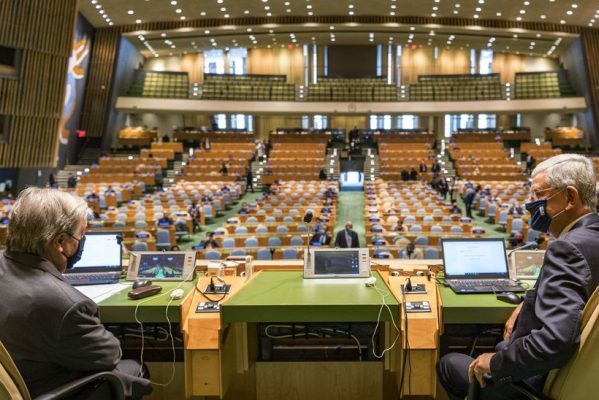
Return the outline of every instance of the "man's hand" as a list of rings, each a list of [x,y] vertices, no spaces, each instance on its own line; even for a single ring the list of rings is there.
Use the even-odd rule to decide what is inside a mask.
[[[482,388],[486,387],[486,383],[484,377],[484,373],[491,373],[490,364],[491,359],[495,353],[484,353],[477,358],[469,365],[468,372],[469,382],[472,382],[473,378],[476,378]]]
[[[507,341],[510,337],[514,327],[515,323],[522,308],[522,304],[521,302],[514,310],[511,315],[506,322],[504,329],[503,338],[503,340]]]

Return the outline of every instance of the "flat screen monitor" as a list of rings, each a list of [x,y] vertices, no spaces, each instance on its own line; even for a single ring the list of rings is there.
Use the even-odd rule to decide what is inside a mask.
[[[510,259],[510,267],[511,277],[514,279],[520,279],[535,280],[539,277],[544,260],[545,250],[519,250],[512,253]]]
[[[159,281],[180,281],[193,279],[193,273],[195,266],[195,252],[134,252],[132,256],[131,264],[127,274],[127,280],[147,279]]]
[[[66,273],[110,272],[113,271],[120,271],[122,268],[122,251],[121,247],[122,235],[120,232],[88,232],[85,236],[85,243],[81,259],[76,263],[72,269],[66,271]]]
[[[441,243],[442,247],[444,264],[445,279],[509,279],[507,259],[504,240],[500,238],[489,238],[471,239],[464,238],[460,239],[443,239]]]
[[[370,267],[368,249],[306,249],[304,255],[304,278],[364,278],[369,276],[370,272]]]

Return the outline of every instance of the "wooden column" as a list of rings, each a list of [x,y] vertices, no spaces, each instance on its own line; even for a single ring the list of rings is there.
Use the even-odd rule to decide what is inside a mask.
[[[77,12],[77,0],[1,0],[0,8],[0,41],[3,45],[15,48],[18,52],[17,76],[14,78],[0,78],[0,114],[7,115],[11,121],[8,134],[4,141],[0,143],[0,167],[55,167],[57,158],[60,119],[62,114],[66,84],[68,61],[71,54],[73,36]]]
[[[90,61],[88,78],[83,109],[82,120],[82,129],[85,130],[88,137],[102,137],[105,132],[110,102],[111,87],[113,86],[113,78],[120,40],[121,34],[119,28],[104,28],[96,30],[94,38]]]

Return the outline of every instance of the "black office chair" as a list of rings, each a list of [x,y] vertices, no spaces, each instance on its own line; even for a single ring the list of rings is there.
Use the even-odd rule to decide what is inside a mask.
[[[123,385],[118,377],[111,372],[107,371],[95,373],[76,379],[39,396],[32,400],[54,400],[63,399],[78,394],[77,398],[82,399],[93,396],[93,398],[104,398],[108,400],[124,400],[125,398]],[[31,396],[25,383],[10,355],[2,343],[0,341],[0,399],[5,400],[31,400]],[[101,392],[105,396],[98,396]]]

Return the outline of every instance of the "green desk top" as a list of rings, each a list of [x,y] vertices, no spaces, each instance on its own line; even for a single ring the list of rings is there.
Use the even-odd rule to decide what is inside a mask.
[[[179,286],[182,282],[154,282],[154,284],[163,287],[162,291],[157,295],[138,300],[129,299],[127,294],[131,288],[126,288],[99,303],[100,320],[104,323],[135,323],[135,309],[137,304],[144,302],[138,308],[137,315],[139,320],[146,323],[167,323],[166,316],[166,307],[170,300],[169,291]],[[168,309],[168,315],[171,323],[180,323],[180,304],[185,296],[194,287],[195,281],[191,282],[184,282],[181,288],[186,292],[182,299],[173,300]]]
[[[242,322],[363,322],[376,321],[382,302],[382,297],[374,288],[365,286],[365,278],[327,279],[303,279],[303,271],[263,271],[222,305],[222,318],[225,323]],[[398,303],[391,293],[384,299],[391,309],[396,322],[400,315]],[[377,271],[374,275],[377,279],[376,287],[383,291],[389,292]],[[382,310],[381,321],[390,321],[390,316],[387,310]]]
[[[444,324],[501,324],[505,323],[516,306],[508,303],[497,300],[495,294],[456,294],[451,288],[440,285],[439,287],[443,310],[442,317]]]

